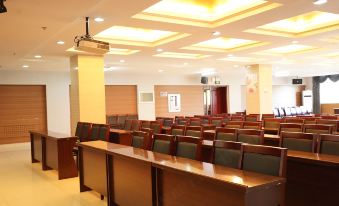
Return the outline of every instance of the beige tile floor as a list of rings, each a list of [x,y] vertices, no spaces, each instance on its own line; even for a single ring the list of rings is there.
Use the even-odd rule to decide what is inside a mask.
[[[26,143],[16,144],[0,145],[0,206],[17,206],[21,205],[30,206],[106,206],[107,204],[106,199],[102,201],[98,193],[92,192],[79,193],[79,178],[73,178],[62,180],[58,180],[56,171],[42,171],[40,163],[31,164],[30,153],[30,144]]]

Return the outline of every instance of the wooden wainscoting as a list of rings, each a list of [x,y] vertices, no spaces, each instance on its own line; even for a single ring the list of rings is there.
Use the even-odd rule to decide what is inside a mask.
[[[200,85],[194,86],[178,85],[154,85],[155,95],[155,113],[157,117],[161,116],[162,117],[173,117],[177,115],[189,116],[198,114],[202,115],[204,114],[203,93],[203,86],[198,86]],[[160,96],[160,92],[166,92],[169,94],[181,94],[181,112],[175,113],[169,113],[168,108],[168,96]]]
[[[25,142],[29,141],[29,130],[39,130],[43,131],[47,130],[47,123],[46,100],[46,87],[43,85],[0,85],[0,144],[12,143],[21,142]]]
[[[137,86],[135,85],[107,85],[105,86],[106,106],[106,113],[107,115],[112,114],[137,114]]]
[[[334,114],[334,108],[339,108],[339,103],[335,103],[337,104],[321,104],[321,113],[328,114]],[[335,94],[334,92],[333,94]]]

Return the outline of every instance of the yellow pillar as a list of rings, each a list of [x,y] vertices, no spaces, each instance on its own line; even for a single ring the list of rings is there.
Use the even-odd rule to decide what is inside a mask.
[[[105,100],[105,93],[104,70],[104,61],[103,56],[75,55],[70,58],[70,63],[71,85],[70,90],[71,112],[71,126],[72,134],[76,133],[75,132],[76,125],[78,121],[86,122],[99,123],[106,123]]]
[[[272,113],[272,69],[271,65],[252,65],[248,67],[247,80],[247,97],[246,108],[247,114],[268,114]]]

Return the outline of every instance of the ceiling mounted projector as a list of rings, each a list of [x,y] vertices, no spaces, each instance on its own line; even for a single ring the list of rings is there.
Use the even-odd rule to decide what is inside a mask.
[[[0,13],[4,13],[7,12],[7,9],[4,4],[4,1],[7,1],[5,0],[0,0]]]
[[[76,50],[86,52],[95,54],[100,55],[106,54],[110,50],[110,46],[109,43],[101,41],[94,40],[90,35],[89,32],[89,17],[86,17],[86,34],[82,36],[76,36],[74,40],[75,44],[76,42],[75,48]]]

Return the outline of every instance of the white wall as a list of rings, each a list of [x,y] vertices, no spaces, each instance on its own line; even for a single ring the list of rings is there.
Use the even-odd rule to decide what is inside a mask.
[[[55,131],[63,133],[70,134],[70,119],[69,86],[69,72],[43,72],[21,71],[0,71],[0,84],[27,85],[46,85],[47,117],[47,122],[48,130]]]

